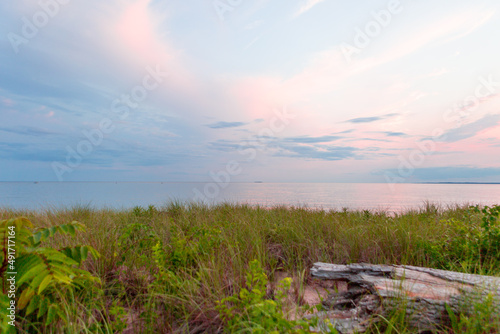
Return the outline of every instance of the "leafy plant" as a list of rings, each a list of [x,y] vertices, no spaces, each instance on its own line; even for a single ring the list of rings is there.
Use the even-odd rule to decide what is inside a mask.
[[[467,305],[462,305],[462,309],[457,315],[455,312],[449,305],[445,305],[450,321],[450,326],[454,333],[497,333],[500,331],[500,327],[499,323],[500,317],[498,313],[498,304],[491,292],[480,301],[469,300]]]
[[[159,291],[162,293],[176,296],[181,294],[181,292],[193,292],[196,288],[195,279],[191,277],[181,277],[178,271],[171,270],[168,266],[167,253],[163,249],[162,243],[158,242],[153,248],[153,257],[158,269],[158,271],[155,276],[155,280],[153,286],[153,290]]]
[[[184,233],[180,228],[174,225],[171,228],[171,239],[168,245],[168,252],[166,253],[164,265],[172,270],[175,270],[179,268],[194,268],[199,259],[211,255],[222,242],[220,234],[220,230],[213,228],[202,228],[194,226]]]
[[[114,300],[112,306],[109,310],[109,312],[113,319],[110,323],[110,327],[112,328],[114,332],[121,333],[127,326],[127,313],[125,309],[121,306],[118,305],[118,300]]]
[[[123,230],[118,240],[117,246],[120,254],[119,263],[122,264],[127,260],[133,259],[135,261],[139,260],[144,263],[147,263],[151,255],[151,248],[156,244],[158,237],[151,227],[150,225],[140,222],[136,222],[127,225]],[[134,254],[132,257],[130,253]]]
[[[24,319],[29,322],[42,321],[47,326],[60,321],[67,322],[67,316],[61,305],[61,300],[67,297],[74,297],[76,291],[94,286],[99,280],[86,271],[77,267],[91,254],[96,258],[100,255],[91,246],[84,246],[66,247],[59,250],[48,247],[42,247],[43,242],[57,233],[74,236],[76,231],[85,229],[83,225],[75,221],[67,224],[34,230],[32,223],[27,218],[15,218],[0,221],[0,282],[2,289],[0,296],[0,304],[8,303],[15,306],[16,310],[19,311],[18,319]],[[0,320],[2,332],[13,331],[14,320],[11,313],[2,305],[0,312]]]
[[[237,293],[232,296],[223,299],[217,302],[217,308],[221,317],[225,324],[225,330],[230,333],[237,332],[260,333],[309,333],[309,327],[317,325],[317,318],[309,321],[303,320],[288,320],[283,310],[284,301],[291,286],[291,278],[286,278],[280,281],[275,296],[274,300],[265,298],[268,281],[267,275],[264,272],[260,264],[256,259],[250,262],[249,272],[246,277],[246,286]]]
[[[479,242],[477,246],[479,252],[483,258],[490,256],[497,256],[500,252],[500,225],[499,220],[500,210],[500,206],[497,205],[492,207],[486,206],[482,209],[478,207],[480,206],[471,207],[472,211],[476,213],[482,213],[480,229],[478,235]]]
[[[146,217],[150,218],[152,217],[159,212],[154,205],[149,205],[147,209],[143,208],[140,206],[135,206],[132,210],[132,212],[135,216],[140,217]]]
[[[148,287],[148,301],[145,305],[145,307],[141,314],[141,318],[145,321],[147,327],[152,329],[159,325],[158,318],[163,317],[162,330],[166,329],[165,324],[169,324],[171,326],[174,319],[186,318],[187,314],[186,307],[188,303],[187,298],[196,294],[199,289],[199,280],[183,270],[185,268],[178,268],[178,270],[170,270],[168,257],[170,256],[165,251],[162,243],[158,240],[156,244],[152,248],[152,255],[156,269],[153,282]]]
[[[451,270],[463,270],[469,272],[489,273],[488,271],[495,268],[499,268],[500,264],[500,259],[498,255],[500,252],[500,224],[498,220],[500,213],[500,206],[479,208],[478,206],[470,207],[466,215],[461,219],[452,218],[444,221],[448,228],[445,236],[437,241],[421,240],[420,245],[425,251],[432,262],[433,266]]]

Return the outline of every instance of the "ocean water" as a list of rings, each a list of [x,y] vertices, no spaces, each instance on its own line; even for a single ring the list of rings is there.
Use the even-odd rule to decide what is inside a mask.
[[[339,210],[343,208],[353,209],[379,210],[402,212],[409,209],[422,207],[426,201],[444,206],[459,204],[480,204],[487,205],[500,204],[500,184],[396,184],[392,186],[384,183],[230,183],[222,187],[213,183],[130,182],[0,182],[0,207],[35,209],[66,207],[74,205],[89,205],[93,207],[126,208],[152,205],[161,206],[173,201],[189,202],[200,201],[210,204],[225,202],[256,204],[269,207],[277,205],[302,206],[310,208]]]

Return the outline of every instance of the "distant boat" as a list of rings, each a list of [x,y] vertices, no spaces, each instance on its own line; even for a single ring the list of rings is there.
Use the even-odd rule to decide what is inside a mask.
[[[254,181],[254,183],[263,183],[263,181]]]

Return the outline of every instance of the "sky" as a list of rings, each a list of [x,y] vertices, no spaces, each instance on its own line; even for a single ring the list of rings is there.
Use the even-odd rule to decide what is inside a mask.
[[[155,0],[8,0],[0,2],[0,181],[145,181],[214,182],[222,186],[229,182],[459,182],[500,182],[500,3],[496,0],[416,0],[187,0],[177,1]]]

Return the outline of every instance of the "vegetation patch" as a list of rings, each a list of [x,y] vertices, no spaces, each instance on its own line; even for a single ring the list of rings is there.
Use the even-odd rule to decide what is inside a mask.
[[[351,263],[400,264],[500,276],[500,246],[499,207],[441,207],[431,204],[399,214],[385,212],[312,210],[302,207],[284,207],[264,208],[256,206],[230,204],[208,205],[172,203],[163,207],[138,207],[128,210],[96,209],[86,206],[55,210],[51,209],[37,211],[0,209],[0,239],[4,241],[0,252],[2,293],[0,297],[2,332],[8,331],[9,279],[9,228],[15,227],[16,249],[15,264],[17,271],[15,290],[16,328],[21,333],[164,333],[276,332],[280,333],[307,332],[315,320],[303,320],[302,315],[314,311],[314,307],[305,306],[303,292],[310,282],[309,270],[315,262],[346,264]],[[469,316],[464,312],[447,331],[452,333],[465,328],[472,333],[478,332],[475,319],[487,317],[490,332],[498,331],[500,322],[496,313]],[[401,318],[396,312],[378,331],[404,332],[405,325],[397,326]],[[288,278],[275,280],[283,272],[293,273],[293,281]],[[295,310],[289,310],[287,298],[294,299]]]

